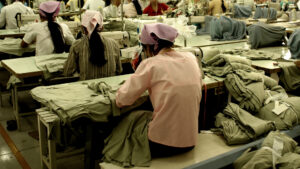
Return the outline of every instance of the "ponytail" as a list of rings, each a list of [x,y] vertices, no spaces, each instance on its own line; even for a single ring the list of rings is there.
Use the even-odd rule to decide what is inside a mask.
[[[106,64],[107,60],[105,58],[104,49],[104,45],[101,38],[98,33],[97,29],[99,26],[99,24],[98,23],[91,35],[89,41],[90,54],[90,58],[89,59],[91,63],[95,65],[102,66],[105,64]]]
[[[224,0],[220,0],[222,1],[222,5],[221,5],[223,13],[227,12],[226,11],[225,3]]]

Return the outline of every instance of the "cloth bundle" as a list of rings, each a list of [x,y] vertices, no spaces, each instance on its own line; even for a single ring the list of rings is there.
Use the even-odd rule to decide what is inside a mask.
[[[210,32],[211,40],[216,41],[236,40],[240,40],[245,38],[246,34],[246,26],[245,22],[241,21],[234,20],[230,18],[223,16],[222,15],[219,19],[217,18],[213,18],[210,23]]]
[[[292,55],[292,58],[295,59],[299,59],[300,57],[300,49],[299,51],[300,43],[300,29],[296,29],[292,34],[289,39],[287,45]]]
[[[116,164],[120,166],[127,167],[138,166],[145,167],[150,166],[151,156],[148,139],[148,124],[152,118],[152,112],[148,111],[138,110],[140,111],[135,111],[131,112],[125,117],[121,121],[118,126],[114,128],[110,135],[105,139],[105,145],[103,151],[104,156],[103,159],[104,161]]]
[[[268,46],[276,44],[281,44],[283,39],[284,39],[285,33],[285,29],[284,27],[276,26],[272,26],[262,23],[256,23],[258,24],[254,24],[247,27],[247,29],[249,36],[249,42],[251,45],[251,49],[257,49],[260,47]]]
[[[205,26],[202,28],[198,30],[196,30],[197,35],[210,34],[210,24],[211,20],[215,18],[214,16],[205,16],[204,21],[205,19]]]
[[[276,20],[277,18],[277,10],[273,8],[263,8],[257,7],[253,18],[256,19],[263,18],[267,18],[272,20]]]
[[[288,169],[292,168],[292,169],[300,167],[300,155],[295,153],[296,148],[297,144],[293,139],[286,135],[278,131],[274,131],[269,133],[267,137],[263,140],[262,147],[258,150],[252,151],[249,149],[242,154],[233,164],[235,169],[244,169],[267,168],[277,168],[284,169],[282,168]]]
[[[278,65],[282,68],[282,71],[280,75],[280,82],[282,82],[283,86],[286,90],[287,91],[295,91],[300,88],[300,70],[293,62],[289,64],[282,64]]]
[[[264,51],[253,50],[245,49],[232,49],[234,50],[223,51],[222,53],[226,54],[239,55],[248,59],[253,60],[275,60],[283,57],[281,56],[283,55],[276,53]]]
[[[245,58],[241,57],[237,55],[221,54],[217,54],[217,55],[206,57],[205,57],[204,65],[207,67],[203,68],[204,72],[209,73],[213,75],[221,77],[225,76],[229,73],[233,72],[234,70],[243,69],[241,70],[252,71],[257,72],[257,70],[251,67],[251,61]]]
[[[275,104],[275,102],[271,102],[267,104],[259,110],[259,112],[256,116],[262,119],[267,120],[274,121],[277,129],[281,130],[286,129],[290,129],[294,127],[295,125],[299,124],[300,118],[300,107],[299,103],[300,101],[300,97],[292,97],[286,98],[288,97],[282,97],[284,98],[278,100],[279,104],[280,105],[284,105],[285,108],[286,106],[286,110],[284,110],[279,114],[275,114],[272,109],[276,109]]]
[[[243,6],[235,4],[234,5],[234,17],[237,18],[249,18],[252,14],[252,7],[250,6]]]
[[[246,143],[270,131],[275,129],[275,126],[273,122],[260,119],[252,115],[248,112],[240,108],[237,104],[231,103],[229,103],[222,113],[217,114],[215,123],[216,127],[222,128],[222,131],[228,145],[237,144],[241,144]]]

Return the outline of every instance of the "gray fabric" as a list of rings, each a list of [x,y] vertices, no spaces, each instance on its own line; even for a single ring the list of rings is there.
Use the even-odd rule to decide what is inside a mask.
[[[135,111],[130,113],[119,123],[117,127],[115,127],[110,135],[105,140],[105,144],[103,151],[104,156],[103,159],[106,162],[114,163],[123,167],[142,166],[145,167],[150,166],[151,156],[148,139],[147,132],[148,134],[148,124],[151,120],[152,116],[152,112],[148,111],[144,111],[140,110],[141,111]]]
[[[241,21],[234,20],[224,16],[222,16],[218,19],[219,18],[213,18],[210,23],[210,32],[211,40],[215,41],[219,41],[236,40],[244,39],[246,35],[246,26],[245,22]]]
[[[248,59],[253,60],[275,60],[281,58],[282,58],[282,54],[271,52],[255,50],[247,49],[235,49],[231,50],[228,50],[221,52],[225,54],[239,55]]]
[[[300,101],[300,97],[291,97],[283,99],[280,102],[280,104],[286,104],[289,108],[284,112],[279,115],[277,115],[271,111],[274,109],[275,103],[273,102],[270,103],[261,108],[256,116],[262,119],[267,120],[274,121],[277,129],[281,130],[286,129],[290,129],[294,126],[298,124],[299,124],[300,118],[300,104],[299,106]]]
[[[198,30],[196,30],[197,35],[210,34],[210,23],[213,18],[216,18],[213,16],[205,16],[205,23],[204,27]]]
[[[262,120],[252,115],[248,112],[240,108],[237,104],[231,103],[229,103],[224,110],[223,113],[225,116],[222,117],[222,115],[217,116],[218,120],[216,120],[216,126],[218,127],[222,127],[224,136],[228,144],[241,144],[246,143],[251,140],[256,139],[257,137],[262,135],[270,131],[275,129],[275,126],[273,122],[269,121]]]
[[[282,82],[283,86],[286,90],[287,91],[294,91],[300,88],[300,68],[299,68],[293,63],[291,64],[282,64],[278,65],[282,68],[282,71],[280,75],[280,81]]]
[[[234,17],[237,18],[249,18],[252,14],[252,8],[249,6],[243,6],[235,4],[234,5]]]
[[[249,40],[252,49],[257,49],[260,47],[269,46],[275,44],[281,44],[285,34],[285,28],[283,27],[276,26],[272,26],[262,23],[256,23],[258,24],[254,24],[247,27],[247,29],[249,36]]]
[[[300,29],[296,29],[289,38],[287,45],[291,53],[293,59],[299,59],[300,57],[300,49],[299,51],[300,45]]]
[[[257,7],[255,11],[254,17],[253,17],[254,19],[265,18],[270,18],[272,20],[276,20],[277,18],[277,10],[273,8],[263,8]],[[269,14],[267,13],[270,12]]]
[[[148,94],[144,93],[132,106],[121,108],[120,113],[118,113],[118,110],[113,110],[116,108],[114,98],[115,93],[120,86],[119,84],[111,85],[110,90],[105,92],[109,95],[104,95],[99,92],[96,92],[90,89],[86,83],[81,83],[70,83],[53,86],[43,86],[35,88],[31,90],[31,94],[34,99],[49,107],[58,114],[63,123],[71,122],[81,117],[86,117],[91,119],[97,122],[107,122],[109,116],[112,116],[115,111],[115,115],[125,113],[140,105],[145,102],[148,98]],[[96,82],[96,84],[100,84],[102,82]]]
[[[300,168],[300,155],[295,153],[285,153],[283,157],[279,158],[279,159],[276,164],[276,168],[281,169],[296,169]]]

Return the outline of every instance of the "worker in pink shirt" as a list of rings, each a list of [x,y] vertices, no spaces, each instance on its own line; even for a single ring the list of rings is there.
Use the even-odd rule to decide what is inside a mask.
[[[196,145],[198,130],[198,117],[200,105],[202,81],[200,69],[196,58],[191,52],[179,52],[172,49],[175,39],[178,35],[177,30],[165,24],[157,23],[145,25],[141,33],[140,40],[143,45],[143,49],[148,58],[142,61],[135,72],[119,89],[116,95],[116,103],[118,107],[121,107],[133,104],[147,89],[154,109],[152,120],[149,124],[148,133],[149,144],[152,157],[169,156],[185,152],[191,150]]]

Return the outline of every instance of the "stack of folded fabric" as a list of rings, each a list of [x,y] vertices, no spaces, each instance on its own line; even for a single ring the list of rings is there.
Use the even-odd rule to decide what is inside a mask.
[[[213,18],[210,23],[210,32],[211,40],[216,41],[236,40],[244,39],[246,36],[246,26],[245,22],[241,21],[234,20],[230,18],[223,16],[222,15],[219,19],[217,18]]]
[[[259,150],[252,151],[249,149],[242,154],[233,164],[235,169],[246,169],[267,168],[272,168],[287,169],[300,168],[300,155],[296,153],[298,148],[297,143],[293,139],[286,135],[277,131],[274,132],[270,132],[268,136],[264,140]]]
[[[270,18],[268,19],[276,20],[277,18],[277,10],[273,8],[262,8],[258,7],[258,9],[257,7],[253,18],[255,19],[264,18]]]
[[[257,49],[260,47],[270,46],[273,45],[278,44],[282,44],[285,34],[285,29],[284,27],[276,26],[272,26],[262,23],[256,23],[258,24],[254,24],[247,27],[248,35],[249,33],[249,43],[251,44],[251,48],[253,49]]]
[[[237,18],[249,18],[251,16],[252,12],[252,7],[250,6],[243,6],[235,4],[234,5],[234,17]]]

